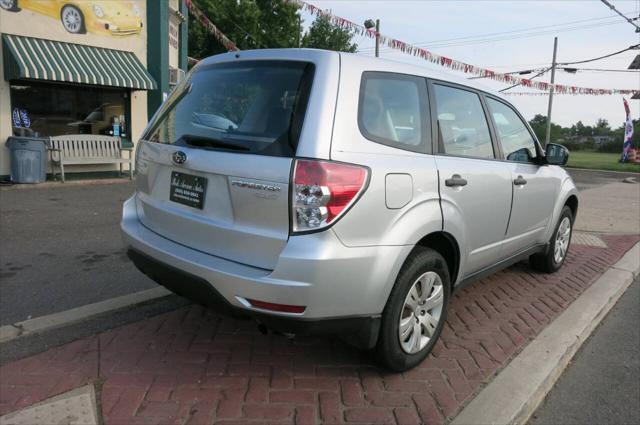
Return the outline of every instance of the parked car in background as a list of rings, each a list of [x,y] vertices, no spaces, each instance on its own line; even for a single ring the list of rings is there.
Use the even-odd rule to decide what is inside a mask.
[[[142,12],[137,4],[122,0],[87,1],[83,0],[0,0],[0,8],[14,12],[18,12],[23,9],[29,10],[60,20],[66,31],[76,34],[83,34],[87,32],[100,33],[110,35],[130,35],[139,34],[143,25]]]
[[[150,121],[137,147],[137,191],[124,205],[121,227],[129,256],[140,270],[172,291],[221,310],[251,316],[265,327],[288,333],[336,333],[352,344],[375,351],[384,365],[399,372],[419,364],[431,350],[443,328],[452,293],[483,276],[527,258],[536,270],[556,272],[566,259],[578,206],[577,187],[562,167],[569,155],[564,147],[550,144],[543,150],[525,120],[504,97],[465,80],[415,66],[337,52],[300,49],[235,52],[211,57],[198,63]]]

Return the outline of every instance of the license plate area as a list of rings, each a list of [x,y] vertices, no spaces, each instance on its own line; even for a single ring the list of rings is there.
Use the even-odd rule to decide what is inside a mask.
[[[203,177],[174,171],[171,173],[170,192],[170,200],[174,202],[198,209],[203,209],[207,186],[207,179]]]

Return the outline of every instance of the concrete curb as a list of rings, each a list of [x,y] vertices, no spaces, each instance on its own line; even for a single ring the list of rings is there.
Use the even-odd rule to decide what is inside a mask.
[[[640,171],[633,170],[627,171],[605,170],[607,169],[590,169],[586,168],[568,167],[564,167],[570,170],[574,170],[592,172],[604,172],[608,173],[629,174],[640,174]]]
[[[546,396],[580,347],[629,286],[640,273],[640,243],[638,243],[613,265],[548,326],[501,372],[452,420],[451,425],[486,424],[525,424]]]
[[[67,180],[64,184],[60,181],[47,181],[42,183],[32,184],[17,184],[0,185],[0,191],[24,190],[35,189],[61,188],[73,186],[105,185],[130,183],[133,181],[126,177],[120,178],[97,179],[75,180]]]
[[[151,289],[110,299],[103,301],[86,305],[61,312],[35,318],[13,324],[0,327],[0,344],[16,338],[61,327],[84,320],[97,315],[124,308],[167,296],[172,293],[162,287],[158,287]]]

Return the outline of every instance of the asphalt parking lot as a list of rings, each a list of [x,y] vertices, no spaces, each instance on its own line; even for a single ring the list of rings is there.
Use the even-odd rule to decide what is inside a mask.
[[[0,325],[5,325],[134,292],[155,287],[154,283],[136,270],[125,255],[122,247],[119,229],[122,202],[132,194],[134,186],[132,182],[127,181],[123,183],[88,185],[57,185],[53,187],[30,188],[17,190],[0,190],[0,313]]]
[[[640,329],[637,325],[640,321],[640,282],[638,278],[627,291],[577,354],[570,365],[531,420],[529,425],[582,424],[640,424],[640,359],[637,354],[640,350]]]

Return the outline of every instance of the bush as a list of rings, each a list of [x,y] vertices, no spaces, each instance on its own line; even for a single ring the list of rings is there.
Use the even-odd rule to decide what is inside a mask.
[[[582,143],[580,143],[576,141],[570,141],[558,142],[568,148],[571,151],[575,151],[592,150],[595,148],[595,144],[593,140],[592,139],[588,139],[588,140]]]
[[[599,145],[597,149],[597,152],[606,153],[621,153],[623,148],[623,144],[619,141],[613,141],[615,142],[610,142]]]

